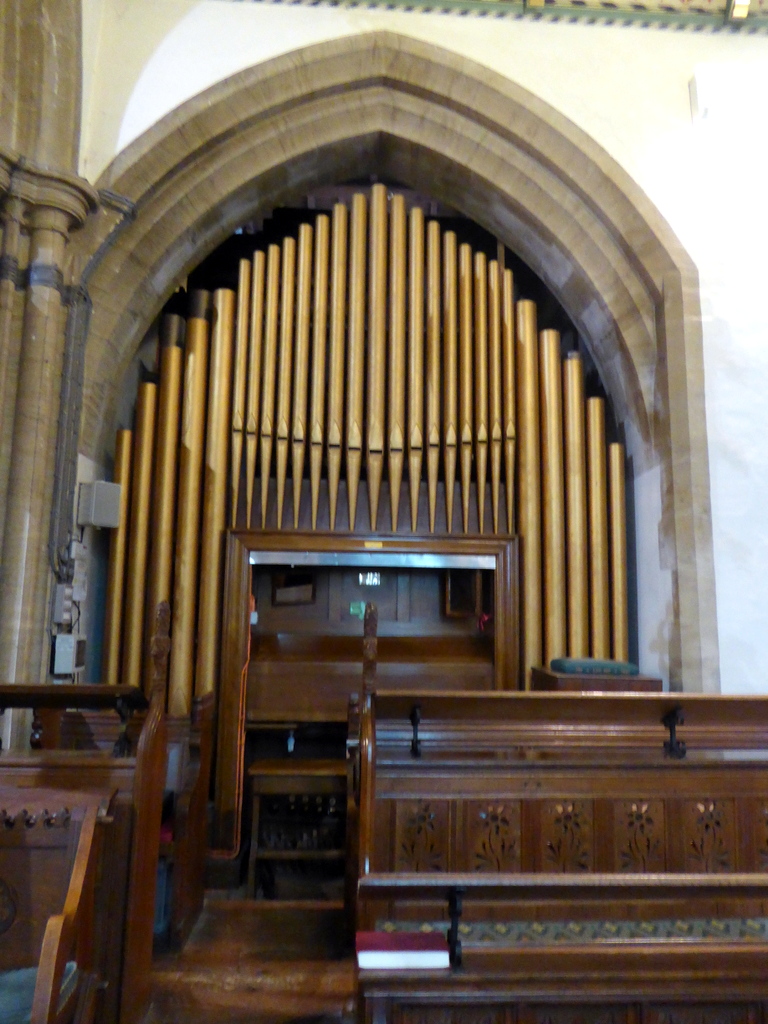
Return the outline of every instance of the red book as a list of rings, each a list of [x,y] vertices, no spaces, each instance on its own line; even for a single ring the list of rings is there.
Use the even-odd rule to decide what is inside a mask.
[[[448,942],[445,936],[435,932],[358,932],[356,936],[356,947],[358,967],[362,969],[438,969],[450,967]]]

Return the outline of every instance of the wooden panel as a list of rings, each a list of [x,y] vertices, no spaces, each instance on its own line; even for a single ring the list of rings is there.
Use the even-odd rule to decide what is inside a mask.
[[[685,870],[693,872],[719,872],[736,870],[736,839],[734,817],[734,801],[730,799],[713,799],[709,797],[703,797],[697,800],[685,802],[681,824],[685,842]]]
[[[629,1024],[634,1019],[629,1016],[629,1009],[625,1006],[603,1006],[592,1004],[574,1006],[549,1004],[526,1007],[521,1013],[519,1019],[521,1024]]]
[[[543,801],[539,809],[540,817],[540,837],[539,860],[542,871],[582,872],[593,870],[593,809],[591,800],[577,799],[564,799],[555,801]]]
[[[710,1003],[702,1006],[698,1005],[689,1006],[671,1004],[646,1007],[643,1011],[643,1024],[754,1024],[765,1019],[758,1004],[741,1004],[733,1005]]]
[[[614,865],[611,870],[637,872],[653,872],[666,870],[665,851],[665,810],[663,800],[638,798],[628,800],[616,801],[613,806]]]
[[[521,805],[519,800],[470,801],[463,801],[464,838],[463,845],[463,862],[458,869],[469,871],[494,871],[515,872],[521,870]]]
[[[395,871],[414,871],[425,872],[449,870],[449,803],[443,800],[403,800],[396,803],[394,839]]]

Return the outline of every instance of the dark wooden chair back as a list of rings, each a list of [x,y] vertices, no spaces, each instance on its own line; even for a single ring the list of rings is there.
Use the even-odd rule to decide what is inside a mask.
[[[13,999],[29,1000],[30,1024],[63,1024],[68,1021],[87,1021],[95,1019],[98,980],[94,973],[94,889],[101,837],[98,833],[98,818],[109,810],[112,794],[105,793],[1,787],[0,792],[0,1003],[4,986],[13,986]]]

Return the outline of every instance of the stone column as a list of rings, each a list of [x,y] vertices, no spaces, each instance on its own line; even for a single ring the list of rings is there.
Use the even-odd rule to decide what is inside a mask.
[[[3,534],[7,496],[17,377],[21,335],[20,322],[23,309],[23,294],[17,287],[22,244],[21,227],[23,204],[19,197],[8,194],[0,210],[0,221],[2,225],[2,248],[0,252],[0,539]]]
[[[18,164],[11,178],[8,194],[20,202],[24,211],[24,228],[30,238],[27,267],[19,272],[16,280],[26,285],[18,349],[18,370],[15,390],[11,413],[5,409],[3,419],[12,424],[0,565],[0,681],[39,681],[46,676],[48,603],[52,574],[48,564],[48,541],[67,310],[66,251],[70,230],[83,223],[89,211],[96,208],[96,195],[88,184],[72,175],[54,174]]]

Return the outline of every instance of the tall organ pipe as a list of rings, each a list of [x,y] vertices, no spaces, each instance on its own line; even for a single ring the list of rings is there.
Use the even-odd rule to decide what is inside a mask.
[[[541,533],[541,497],[540,474],[538,364],[536,312],[536,305],[527,299],[517,302],[517,375],[518,387],[517,400],[519,451],[519,505],[518,524],[522,550],[522,663],[524,689],[530,689],[530,668],[541,664],[542,656]]]
[[[329,218],[325,215],[319,215],[315,224],[313,345],[312,343],[312,383],[310,421],[310,471],[311,493],[311,517],[312,529],[316,529],[319,501],[325,424],[326,380],[326,336],[328,313],[329,247]]]
[[[335,204],[333,212],[332,239],[331,317],[329,365],[328,429],[327,441],[328,451],[328,476],[330,529],[334,530],[335,524],[340,477],[343,437],[345,360],[345,344],[348,229],[348,213],[345,204]]]
[[[427,278],[426,301],[426,392],[427,460],[430,532],[434,532],[435,524],[440,454],[440,392],[441,388],[440,367],[441,330],[440,315],[440,228],[437,221],[430,221],[427,228]]]
[[[593,658],[604,659],[611,657],[610,632],[609,576],[608,528],[607,519],[607,496],[604,401],[600,398],[589,398],[586,403],[589,522],[590,547],[591,653]]]
[[[181,395],[181,382],[183,350],[175,344],[160,348],[160,374],[153,476],[150,551],[145,621],[144,670],[147,681],[152,679],[151,638],[155,627],[158,604],[162,601],[172,602],[173,550]]]
[[[206,445],[203,484],[202,526],[200,544],[201,565],[206,568],[200,575],[198,611],[198,637],[194,692],[199,696],[214,692],[218,665],[219,633],[221,601],[220,596],[223,591],[224,532],[226,525],[227,470],[235,311],[236,296],[230,289],[218,289],[213,296],[214,317],[211,338]]]
[[[588,657],[590,649],[589,613],[588,536],[584,381],[582,360],[577,352],[569,352],[563,364],[563,384],[566,520],[567,606],[568,656],[576,658]]]
[[[230,524],[233,528],[237,522],[237,513],[240,490],[240,482],[246,423],[246,383],[248,363],[249,319],[251,295],[251,262],[242,258],[239,262],[237,301],[235,368],[232,401],[231,513]]]
[[[293,369],[296,257],[296,241],[291,237],[285,237],[282,247],[282,279],[280,313],[279,373],[277,388],[276,448],[277,480],[277,530],[282,528],[283,511],[288,462],[291,419],[291,400]]]
[[[484,533],[484,516],[489,434],[488,423],[488,336],[487,259],[485,253],[476,251],[474,259],[474,371],[476,479],[478,519],[478,532]]]
[[[253,256],[248,359],[248,376],[246,410],[246,527],[251,529],[253,494],[255,480],[260,424],[260,407],[265,293],[266,257],[262,251],[256,251]]]
[[[504,268],[502,280],[502,325],[501,330],[503,381],[503,423],[506,509],[507,515],[507,529],[510,534],[514,533],[515,521],[515,475],[516,453],[516,387],[515,358],[515,321],[513,275],[511,270]]]
[[[139,387],[137,403],[132,464],[131,505],[127,568],[127,582],[125,602],[125,621],[121,684],[137,687],[142,685],[144,642],[144,619],[146,575],[148,552],[149,522],[157,394],[157,385],[143,382]]]
[[[397,532],[401,485],[403,476],[406,427],[406,308],[407,248],[406,210],[404,196],[397,194],[392,197],[390,211],[390,297],[388,386],[389,404],[388,431],[388,471],[390,494],[391,523],[393,532]]]
[[[129,518],[132,446],[132,432],[128,430],[119,430],[116,439],[113,480],[120,485],[119,526],[111,532],[106,597],[106,605],[103,646],[103,678],[106,683],[114,685],[119,682],[119,673],[121,646],[121,632],[123,620],[125,566]]]
[[[491,472],[492,520],[494,534],[499,533],[499,508],[503,428],[502,423],[501,301],[503,266],[495,260],[488,264],[488,332],[489,432]]]
[[[412,531],[416,533],[418,521],[418,510],[424,442],[424,217],[422,209],[415,206],[411,209],[409,223],[409,329],[408,350],[409,380],[408,401],[408,441],[409,475]]]
[[[626,504],[623,445],[613,442],[609,447],[609,470],[611,561],[611,602],[612,642],[613,658],[622,661],[628,660],[628,619],[626,553]]]
[[[190,714],[193,689],[199,531],[206,406],[206,385],[208,370],[209,325],[206,319],[190,318],[187,322],[185,354],[176,526],[176,540],[172,616],[172,642],[169,675],[169,692],[168,711],[173,716],[186,716]]]
[[[262,528],[266,527],[269,486],[275,429],[275,409],[279,310],[280,300],[280,265],[281,251],[279,246],[270,244],[267,257],[267,272],[265,314],[260,440],[261,496]]]
[[[294,528],[298,528],[299,522],[307,429],[307,409],[311,307],[312,263],[312,248],[313,230],[310,224],[302,224],[299,230],[296,327],[295,346],[295,372],[293,398],[292,433],[293,513]]]
[[[368,315],[367,400],[366,462],[370,524],[372,532],[377,528],[378,508],[384,461],[384,439],[386,420],[386,394],[387,260],[387,188],[381,184],[375,184],[371,191],[369,282]]]
[[[457,240],[454,232],[446,232],[443,238],[443,326],[444,373],[443,384],[444,463],[447,532],[451,533],[452,527],[457,458],[458,436],[458,296],[457,269]]]
[[[556,330],[544,330],[540,336],[541,464],[542,474],[544,630],[544,663],[547,667],[553,658],[562,657],[567,654],[566,625],[565,534],[564,530],[565,506],[563,451],[562,380],[560,353],[560,336]]]
[[[361,473],[363,439],[365,352],[366,236],[367,203],[364,194],[354,194],[352,202],[349,285],[350,289],[349,303],[347,369],[346,381],[347,391],[347,433],[346,444],[349,527],[352,532],[355,528],[359,481]]]
[[[472,251],[470,246],[464,242],[459,250],[459,407],[460,441],[460,460],[463,526],[464,534],[469,531],[469,514],[473,434],[473,399],[472,390],[473,384],[472,347],[472,296],[473,282]]]

